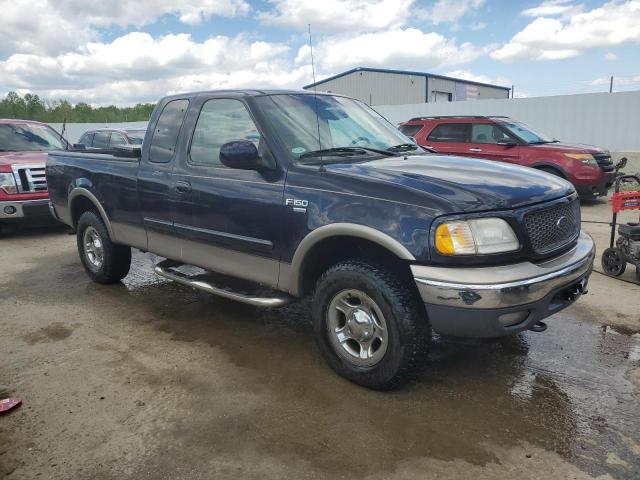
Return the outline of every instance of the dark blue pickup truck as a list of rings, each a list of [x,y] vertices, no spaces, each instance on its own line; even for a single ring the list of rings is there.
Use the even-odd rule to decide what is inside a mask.
[[[580,204],[573,187],[562,179],[533,169],[468,158],[435,155],[418,147],[368,106],[343,96],[302,92],[245,90],[191,93],[164,98],[156,105],[142,147],[107,151],[60,151],[49,154],[46,170],[52,215],[76,230],[79,255],[89,277],[100,283],[118,282],[129,273],[132,247],[166,258],[155,266],[157,274],[205,291],[258,306],[274,307],[310,294],[315,335],[322,355],[339,374],[369,388],[387,389],[398,385],[423,358],[432,332],[459,337],[500,337],[528,329],[544,331],[542,319],[568,306],[584,292],[595,256],[593,240],[580,230]]]

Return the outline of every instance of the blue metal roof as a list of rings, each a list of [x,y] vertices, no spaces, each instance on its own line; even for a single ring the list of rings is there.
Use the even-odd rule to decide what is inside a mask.
[[[304,86],[301,88],[307,89],[327,82],[339,78],[349,75],[356,72],[367,72],[388,73],[408,75],[419,76],[449,80],[458,82],[462,82],[470,84],[495,88],[506,90],[510,90],[510,87],[501,86],[457,78],[423,72],[422,72],[388,69],[364,67],[357,67],[344,72],[324,79]]]

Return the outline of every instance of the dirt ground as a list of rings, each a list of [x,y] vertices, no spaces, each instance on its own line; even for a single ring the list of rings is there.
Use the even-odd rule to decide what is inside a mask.
[[[223,300],[159,279],[151,273],[152,255],[135,253],[133,269],[122,285],[102,286],[90,282],[77,259],[74,237],[60,230],[25,230],[0,242],[0,391],[24,400],[22,408],[0,417],[0,477],[11,479],[323,479],[542,479],[640,479],[640,286],[593,273],[587,297],[548,320],[549,328],[544,334],[528,332],[498,342],[462,344],[435,338],[427,365],[415,381],[400,391],[384,393],[371,392],[340,379],[323,363],[312,341],[307,303],[264,311]],[[605,201],[583,206],[583,220],[607,222],[610,211]],[[585,228],[596,238],[600,253],[607,245],[608,225],[585,222]],[[633,283],[635,273],[631,267],[623,278]]]

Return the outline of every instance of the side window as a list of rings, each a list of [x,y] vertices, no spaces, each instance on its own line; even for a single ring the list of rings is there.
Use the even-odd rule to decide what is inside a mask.
[[[112,132],[111,134],[110,143],[111,146],[118,145],[123,145],[127,144],[127,141],[125,137],[121,134],[116,132]]]
[[[189,104],[188,100],[173,100],[166,104],[161,113],[155,128],[151,142],[150,149],[150,161],[157,163],[169,163],[173,157],[179,133]]]
[[[253,142],[261,152],[261,136],[243,103],[237,100],[229,99],[213,99],[206,101],[201,110],[194,132],[190,150],[190,160],[193,165],[212,166],[219,167],[223,166],[219,158],[220,149],[223,144],[235,140],[248,140]]]
[[[446,123],[438,125],[428,136],[428,141],[445,142],[460,142],[464,143],[469,141],[470,124],[465,124]]]
[[[404,125],[399,128],[399,129],[403,134],[409,137],[413,137],[421,130],[423,126],[421,125]]]
[[[471,143],[492,144],[496,144],[501,141],[512,140],[508,135],[495,125],[491,124],[473,124],[471,130]]]
[[[84,134],[83,134],[81,138],[79,139],[78,143],[84,145],[88,147],[92,146],[93,139],[94,133],[88,132]]]
[[[106,149],[109,147],[109,138],[110,132],[106,131],[101,131],[95,133],[92,146],[95,148],[99,148]]]

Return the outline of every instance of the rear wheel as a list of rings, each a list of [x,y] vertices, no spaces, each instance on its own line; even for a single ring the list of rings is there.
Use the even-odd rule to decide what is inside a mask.
[[[130,247],[113,243],[101,218],[94,211],[87,211],[80,216],[77,226],[77,243],[79,255],[86,272],[95,282],[107,284],[116,283],[126,276],[130,268],[131,260],[131,251]]]
[[[639,283],[640,281],[640,265],[636,265],[636,269],[635,273],[636,279]]]
[[[614,247],[615,248],[608,248],[604,251],[602,255],[601,260],[602,267],[605,273],[611,276],[618,276],[622,275],[625,271],[626,267],[626,262],[620,250]]]
[[[312,314],[316,341],[324,358],[338,374],[357,384],[373,389],[386,390],[396,387],[406,381],[424,357],[430,337],[430,329],[424,307],[414,287],[399,276],[384,267],[363,261],[345,261],[332,267],[324,273],[318,282],[313,297]]]

